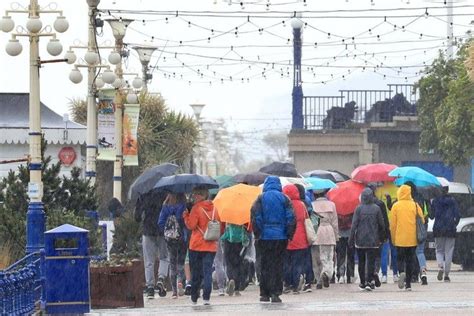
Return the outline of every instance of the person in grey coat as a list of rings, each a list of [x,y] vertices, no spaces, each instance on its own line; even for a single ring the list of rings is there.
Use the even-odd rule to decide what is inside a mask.
[[[359,288],[370,291],[375,288],[374,281],[375,258],[378,250],[383,241],[385,234],[384,220],[380,208],[374,202],[374,197],[371,189],[365,188],[361,194],[361,203],[355,210],[351,229],[351,233],[349,241],[349,245],[355,245],[359,259],[358,268],[360,281]],[[365,270],[367,262],[367,277]]]

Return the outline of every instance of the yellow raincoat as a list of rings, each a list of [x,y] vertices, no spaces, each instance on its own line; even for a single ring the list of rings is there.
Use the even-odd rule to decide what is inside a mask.
[[[390,227],[392,242],[395,246],[402,247],[413,247],[417,246],[416,229],[416,213],[424,220],[422,209],[413,199],[411,195],[411,188],[407,185],[402,185],[397,192],[398,201],[393,205],[390,214]]]

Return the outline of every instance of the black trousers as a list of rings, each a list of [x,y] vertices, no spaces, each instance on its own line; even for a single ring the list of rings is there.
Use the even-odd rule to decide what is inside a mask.
[[[286,247],[287,247],[287,240],[259,240],[258,244],[257,253],[260,253],[261,267],[260,292],[260,296],[265,296],[269,297],[273,295],[281,295],[283,288],[283,265]]]
[[[405,272],[406,276],[406,286],[410,288],[413,275],[413,270],[415,262],[414,262],[416,251],[416,246],[411,247],[397,247],[397,263],[399,272]]]
[[[242,291],[245,287],[244,285],[247,274],[246,269],[243,258],[240,254],[243,248],[242,243],[232,243],[226,240],[224,244],[224,257],[226,266],[226,270],[227,276],[229,280],[234,280],[235,284],[235,291]]]
[[[372,282],[374,278],[375,264],[375,259],[379,248],[357,248],[358,260],[359,260],[358,265],[358,269],[360,281],[361,284],[364,284]],[[367,277],[366,274],[366,264],[367,266]]]
[[[337,243],[336,246],[337,263],[337,267],[336,274],[337,278],[343,277],[345,275],[352,278],[354,277],[354,273],[355,265],[354,257],[355,249],[349,245],[348,240],[349,238],[345,237],[341,237]]]

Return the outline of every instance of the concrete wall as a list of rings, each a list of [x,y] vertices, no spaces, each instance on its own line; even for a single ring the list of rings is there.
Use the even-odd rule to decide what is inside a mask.
[[[303,173],[311,170],[318,169],[322,169],[324,170],[328,169],[337,170],[350,176],[350,172],[358,165],[359,158],[359,154],[355,152],[299,152],[294,154],[294,163],[300,173]]]
[[[67,167],[66,166],[62,166],[60,174],[61,178],[63,176],[61,175],[70,176],[70,171],[74,166],[82,168],[83,173],[84,175],[85,163],[85,157],[81,150],[81,145],[68,145],[48,144],[48,146],[45,155],[53,157],[51,163],[57,163],[59,159],[58,156],[59,151],[64,147],[73,147],[76,153],[76,159],[72,165]],[[12,160],[17,159],[26,158],[29,153],[29,148],[28,144],[0,144],[0,161],[7,160]],[[0,164],[0,178],[5,177],[10,170],[18,170],[19,163],[10,163],[8,164]]]

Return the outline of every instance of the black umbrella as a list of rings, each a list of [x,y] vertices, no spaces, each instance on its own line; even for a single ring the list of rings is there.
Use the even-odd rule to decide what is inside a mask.
[[[208,189],[218,188],[219,186],[216,180],[208,176],[195,174],[179,174],[161,178],[154,187],[154,189],[162,191],[166,191],[176,193],[187,193],[191,192],[193,188],[198,187],[202,187]]]
[[[250,173],[246,173],[238,174],[233,177],[234,181],[240,183],[245,183],[251,185],[261,185],[270,174],[257,171],[257,172]]]
[[[135,203],[140,195],[149,192],[162,177],[173,175],[179,167],[177,165],[169,163],[165,163],[163,164],[157,165],[146,170],[139,176],[138,176],[130,187],[128,194],[128,198],[134,203]]]
[[[350,177],[338,171],[334,170],[322,170],[316,169],[318,170],[314,170],[304,173],[303,176],[306,177],[315,177],[323,179],[327,179],[332,181],[335,182],[342,182],[350,179]]]
[[[262,172],[277,176],[288,177],[298,177],[298,174],[295,165],[291,163],[283,162],[272,162],[272,163],[261,168],[260,169],[259,171]]]

